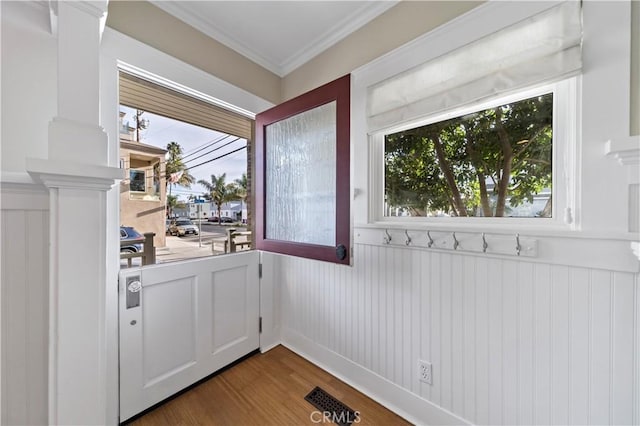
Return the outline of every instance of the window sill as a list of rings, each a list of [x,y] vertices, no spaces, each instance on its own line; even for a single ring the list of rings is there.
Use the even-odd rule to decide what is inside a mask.
[[[130,193],[129,198],[129,200],[134,201],[159,202],[161,201],[159,196],[155,195],[150,195],[143,193],[139,192],[141,193]]]

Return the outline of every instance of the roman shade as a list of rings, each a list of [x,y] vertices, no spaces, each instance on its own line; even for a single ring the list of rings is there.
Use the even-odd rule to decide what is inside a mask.
[[[120,104],[214,130],[246,139],[251,139],[252,119],[212,104],[127,73],[120,71],[119,80],[119,98]]]
[[[581,45],[582,41],[581,4],[577,1],[569,1],[553,7],[516,24],[511,25],[491,34],[369,87],[367,101],[368,130],[372,132],[476,102],[500,94],[535,85],[557,81],[578,74],[582,65]]]

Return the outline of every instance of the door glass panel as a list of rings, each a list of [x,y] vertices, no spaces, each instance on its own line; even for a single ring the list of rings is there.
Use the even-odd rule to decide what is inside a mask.
[[[256,149],[255,153],[256,193],[255,213],[256,223],[256,247],[261,250],[349,265],[351,261],[350,203],[351,197],[350,174],[350,75],[346,75],[256,115]]]
[[[334,101],[266,126],[266,137],[270,141],[266,148],[266,238],[270,239],[328,246],[336,246],[336,102]]]

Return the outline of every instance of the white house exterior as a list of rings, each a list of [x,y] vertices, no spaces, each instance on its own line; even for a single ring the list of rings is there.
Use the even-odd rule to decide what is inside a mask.
[[[118,424],[118,185],[119,179],[117,77],[118,64],[142,69],[256,113],[345,74],[352,73],[352,206],[353,262],[347,267],[263,252],[264,271],[261,285],[262,351],[280,342],[409,420],[421,424],[640,424],[640,175],[638,37],[640,6],[637,2],[583,1],[583,68],[574,93],[576,121],[572,131],[577,146],[563,166],[572,208],[556,226],[503,225],[420,225],[375,221],[371,215],[373,163],[368,163],[370,142],[367,136],[367,88],[449,50],[473,42],[492,27],[525,19],[544,5],[536,2],[403,2],[282,78],[215,42],[147,2],[114,2],[109,13],[115,19],[104,29],[108,1],[1,2],[1,36],[1,322],[1,424]],[[424,242],[436,230],[449,245],[449,233],[503,235],[505,253],[418,247],[406,238]],[[419,358],[433,364],[433,385],[418,382],[415,372]],[[515,255],[516,237],[535,245],[535,256]]]
[[[208,219],[212,217],[218,217],[217,205],[212,202],[208,203],[188,203],[189,217],[193,219],[199,218],[202,219]],[[234,202],[223,203],[221,206],[221,217],[229,217],[235,220],[246,223],[247,217],[246,203],[238,201]]]

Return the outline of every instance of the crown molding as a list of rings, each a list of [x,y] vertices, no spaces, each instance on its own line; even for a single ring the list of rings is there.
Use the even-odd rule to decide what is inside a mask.
[[[209,22],[197,15],[187,10],[185,6],[177,2],[156,0],[148,0],[155,6],[175,17],[215,40],[219,42],[275,74],[282,77],[281,71],[279,65],[269,60],[253,50],[230,35],[213,26]]]
[[[185,5],[178,2],[170,1],[150,0],[150,3],[186,23],[199,31],[221,43],[282,78],[292,71],[335,44],[376,17],[397,4],[399,0],[382,1],[371,4],[364,5],[342,19],[306,46],[291,55],[281,63],[277,63],[267,58],[229,34],[216,27],[201,17],[189,11]]]
[[[100,34],[101,36],[105,28],[108,5],[108,0],[96,0],[92,1],[77,1],[65,2],[65,3],[89,15],[99,19],[100,23]],[[38,5],[48,9],[49,13],[49,17],[50,33],[56,37],[58,33],[58,26],[59,0],[39,0],[29,3],[37,3]]]
[[[281,77],[288,74],[294,70],[315,57],[359,29],[378,16],[382,14],[397,4],[400,0],[391,0],[378,2],[372,5],[368,4],[364,5],[352,13],[346,16],[332,27],[328,29],[311,43],[292,55],[280,65],[282,73]]]
[[[83,12],[100,19],[107,13],[108,5],[108,0],[80,0],[68,2],[64,0],[64,4],[67,4]],[[48,6],[52,13],[57,16],[58,14],[58,5],[61,0],[48,0]],[[43,3],[41,0],[39,3]]]

